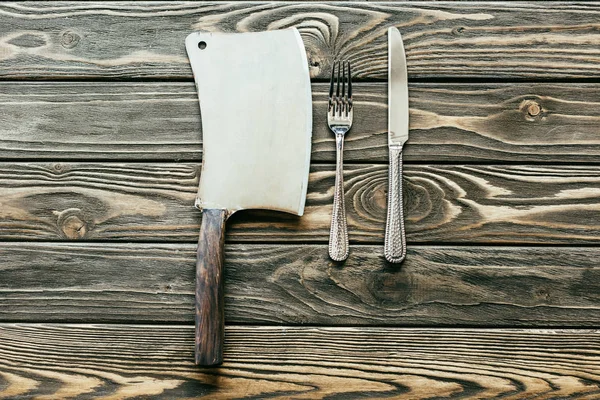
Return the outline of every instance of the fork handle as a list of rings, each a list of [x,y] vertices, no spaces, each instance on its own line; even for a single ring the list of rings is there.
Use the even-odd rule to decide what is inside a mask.
[[[344,196],[343,167],[343,156],[344,134],[336,133],[336,167],[335,186],[331,226],[329,242],[329,255],[332,260],[337,261],[343,261],[347,259],[349,254],[349,244]]]
[[[402,146],[390,147],[389,157],[390,161],[389,170],[389,182],[387,212],[387,220],[385,232],[384,255],[387,261],[394,263],[401,263],[404,259],[406,255],[406,238],[404,224],[402,177]]]

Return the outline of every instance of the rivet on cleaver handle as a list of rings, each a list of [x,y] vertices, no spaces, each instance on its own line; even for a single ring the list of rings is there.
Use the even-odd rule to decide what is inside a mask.
[[[312,108],[310,79],[306,52],[298,30],[292,28],[263,32],[227,33],[195,32],[186,37],[186,46],[199,96],[203,139],[203,159],[196,207],[202,210],[202,221],[198,246],[196,284],[196,336],[195,359],[197,364],[204,366],[219,365],[223,360],[224,318],[223,297],[224,235],[226,219],[237,211],[248,209],[268,209],[303,215],[308,181],[312,127]]]

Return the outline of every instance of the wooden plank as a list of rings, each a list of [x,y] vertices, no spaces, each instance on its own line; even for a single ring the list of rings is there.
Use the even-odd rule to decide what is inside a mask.
[[[461,398],[495,399],[550,398],[589,399],[600,396],[600,332],[596,330],[521,330],[334,328],[248,327],[229,327],[226,332],[225,362],[221,368],[202,369],[193,365],[193,330],[191,326],[72,325],[2,324],[0,328],[0,396],[7,398],[29,398],[100,397],[110,399],[145,398],[209,398],[213,399],[250,398],[396,398],[400,399]]]
[[[23,240],[90,240],[197,241],[200,213],[193,206],[198,181],[199,164],[91,163],[0,163],[0,189],[2,193],[2,207],[0,211],[0,239]],[[424,165],[418,164],[405,167],[405,205],[409,243],[599,243],[600,229],[596,223],[600,215],[600,166],[530,166]],[[228,241],[323,242],[328,240],[334,177],[333,165],[314,165],[310,176],[307,206],[303,217],[264,211],[245,211],[232,216],[228,228]],[[381,243],[385,223],[387,180],[387,165],[345,165],[345,186],[350,237],[353,243]]]
[[[181,160],[196,161],[201,158],[201,125],[196,93],[193,83],[120,83],[44,82],[26,83],[0,82],[0,102],[3,112],[0,128],[0,158],[66,160],[78,159],[133,160]],[[410,85],[411,137],[404,154],[404,160],[408,162],[448,161],[453,162],[563,162],[567,161],[596,162],[600,153],[600,145],[597,139],[597,128],[600,123],[600,88],[598,84],[483,84],[475,85],[418,83]],[[387,90],[385,84],[363,84],[355,84],[355,123],[345,142],[345,162],[362,162],[387,161]],[[332,162],[336,159],[334,141],[323,114],[328,90],[327,84],[313,84],[313,161]]]
[[[13,79],[94,78],[190,78],[191,74],[184,48],[184,38],[193,30],[234,32],[299,27],[306,45],[312,76],[326,79],[334,58],[349,58],[353,63],[357,79],[371,78],[384,79],[386,74],[386,28],[395,25],[401,29],[406,45],[410,79],[455,78],[509,79],[585,78],[600,76],[599,49],[600,35],[594,28],[600,15],[599,3],[470,2],[312,3],[307,4],[236,2],[162,2],[74,2],[5,2],[0,7],[0,77]]]
[[[354,246],[348,260],[342,265],[330,262],[327,255],[327,245],[257,245],[226,245],[225,287],[227,324],[280,324],[412,326],[564,326],[595,327],[600,323],[600,268],[597,263],[600,252],[598,248],[458,247],[410,246],[406,262],[400,267],[392,267],[382,258],[382,246]],[[3,243],[0,252],[0,320],[19,322],[133,322],[193,323],[196,245],[192,244],[131,244]]]

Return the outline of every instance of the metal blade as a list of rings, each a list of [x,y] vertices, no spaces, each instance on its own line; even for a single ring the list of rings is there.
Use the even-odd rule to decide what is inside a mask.
[[[401,35],[397,28],[393,27],[388,29],[388,146],[401,146],[408,140],[409,134],[409,111],[408,94],[407,71],[405,52]]]
[[[198,91],[202,119],[203,161],[196,207],[203,209],[226,209],[230,214],[242,209],[265,209],[282,211],[299,215],[303,214],[306,196],[311,154],[312,114],[311,86],[305,48],[298,30],[292,28],[263,32],[226,33],[214,32],[194,32],[187,37],[186,45]]]

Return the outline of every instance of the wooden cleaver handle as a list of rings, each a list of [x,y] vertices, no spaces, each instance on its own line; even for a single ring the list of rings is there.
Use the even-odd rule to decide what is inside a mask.
[[[225,223],[227,216],[227,210],[211,209],[203,209],[197,254],[195,304],[196,309],[195,324],[195,364],[202,366],[215,366],[221,364],[223,360],[224,323],[224,301],[223,278]]]

